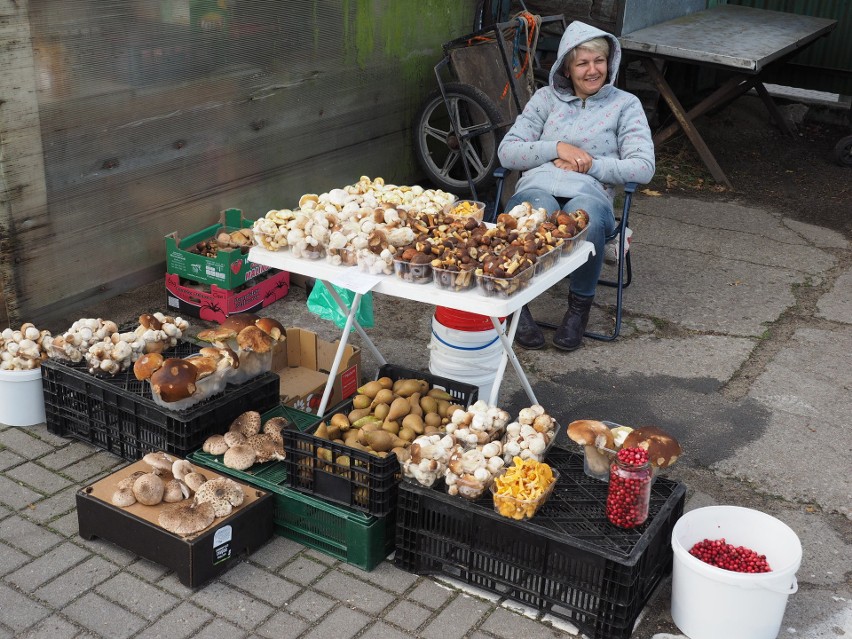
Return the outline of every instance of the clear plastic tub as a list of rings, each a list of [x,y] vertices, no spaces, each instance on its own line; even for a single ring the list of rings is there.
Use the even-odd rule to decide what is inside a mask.
[[[553,480],[550,484],[538,498],[528,500],[522,499],[506,494],[501,494],[497,492],[497,483],[491,483],[490,490],[493,497],[494,509],[497,513],[505,517],[517,520],[524,520],[531,519],[548,499],[552,493],[558,481],[560,475],[558,471],[552,468]]]
[[[589,228],[588,226],[583,229],[576,235],[570,238],[563,238],[562,251],[562,256],[567,256],[574,252],[581,242],[582,243],[585,239]]]
[[[560,245],[554,247],[546,253],[539,256],[535,266],[535,274],[538,275],[544,273],[555,265],[558,261],[562,254],[562,247]]]
[[[443,210],[444,214],[456,218],[465,219],[472,218],[481,221],[484,219],[485,203],[480,201],[472,200],[460,200],[453,203],[446,205]]]
[[[357,266],[357,254],[355,250],[349,247],[339,249],[327,249],[326,260],[334,264],[338,264],[342,266]]]
[[[408,282],[420,284],[424,284],[431,283],[433,278],[433,272],[431,264],[414,264],[401,260],[394,259],[393,262],[394,271],[398,277]]]
[[[433,267],[433,282],[439,289],[459,292],[471,289],[476,286],[476,278],[474,273],[474,269],[464,270],[456,270]]]
[[[476,275],[477,283],[484,296],[507,298],[524,289],[529,285],[535,273],[535,266],[531,266],[511,276],[502,278],[484,275]]]

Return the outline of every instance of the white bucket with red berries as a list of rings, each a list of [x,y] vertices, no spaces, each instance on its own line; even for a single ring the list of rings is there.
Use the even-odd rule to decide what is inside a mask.
[[[776,518],[756,510],[733,506],[712,506],[688,511],[676,523],[672,532],[673,566],[671,612],[673,620],[680,630],[691,639],[775,639],[779,633],[788,597],[798,590],[796,574],[801,562],[802,552],[800,540],[791,528]],[[766,563],[770,572],[742,572],[751,569],[766,569]],[[707,562],[713,560],[729,568],[722,568]],[[693,547],[702,559],[690,553]]]

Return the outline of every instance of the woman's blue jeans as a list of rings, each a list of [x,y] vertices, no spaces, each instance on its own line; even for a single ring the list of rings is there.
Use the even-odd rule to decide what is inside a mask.
[[[583,265],[570,275],[570,291],[581,296],[594,296],[603,263],[605,239],[615,228],[614,212],[611,204],[603,198],[586,195],[582,195],[571,199],[558,199],[547,191],[539,189],[528,189],[516,193],[510,198],[505,207],[506,211],[524,202],[528,202],[535,208],[544,208],[549,214],[559,210],[571,211],[582,208],[589,214],[589,230],[585,238],[595,245],[595,254]]]

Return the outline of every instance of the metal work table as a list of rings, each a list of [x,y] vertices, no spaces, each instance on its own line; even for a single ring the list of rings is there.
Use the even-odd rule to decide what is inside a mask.
[[[538,403],[521,365],[511,348],[517,328],[517,321],[510,322],[507,333],[500,324],[500,318],[510,315],[584,264],[594,252],[594,244],[583,240],[569,256],[561,257],[555,265],[545,272],[535,275],[527,287],[507,298],[484,296],[477,287],[465,292],[444,291],[432,284],[418,284],[405,281],[395,275],[368,275],[355,267],[335,266],[323,260],[311,260],[293,257],[289,251],[272,251],[259,247],[252,247],[247,258],[252,262],[311,277],[322,281],[347,317],[339,344],[328,378],[335,379],[351,330],[355,329],[381,366],[387,362],[355,317],[362,295],[370,291],[382,294],[489,316],[502,344],[504,352],[499,365],[489,401],[492,405],[496,404],[507,361],[511,362],[531,403]],[[351,307],[347,307],[330,283],[355,292]],[[320,417],[324,414],[333,387],[328,383],[316,414]]]
[[[762,83],[761,74],[767,65],[786,59],[834,29],[836,20],[734,5],[721,5],[674,19],[621,36],[619,40],[625,52],[641,58],[644,68],[676,117],[677,122],[654,133],[654,145],[661,144],[682,128],[696,149],[715,180],[733,188],[693,123],[694,119],[714,108],[725,104],[753,88],[758,92],[777,125],[790,135],[794,134]],[[733,75],[708,97],[686,112],[655,62],[656,59],[682,62],[732,71]]]

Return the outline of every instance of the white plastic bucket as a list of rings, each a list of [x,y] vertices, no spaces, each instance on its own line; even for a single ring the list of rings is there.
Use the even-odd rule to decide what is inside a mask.
[[[680,630],[691,639],[775,639],[780,629],[788,597],[797,591],[796,573],[801,563],[802,551],[800,540],[791,528],[776,518],[756,510],[733,506],[712,506],[689,511],[678,520],[672,532],[672,546],[674,551],[671,610],[673,620]],[[705,539],[721,539],[733,545],[746,547],[766,556],[771,572],[752,574],[734,572],[711,566],[688,553],[694,544]]]
[[[442,376],[479,387],[479,398],[488,400],[496,376],[496,372],[503,352],[502,346],[495,330],[477,331],[463,331],[446,327],[433,317],[432,322],[432,337],[429,345],[430,353],[429,371],[434,375]]]
[[[40,368],[26,370],[0,371],[0,424],[11,426],[30,426],[46,422],[43,390],[42,385],[42,372]]]

